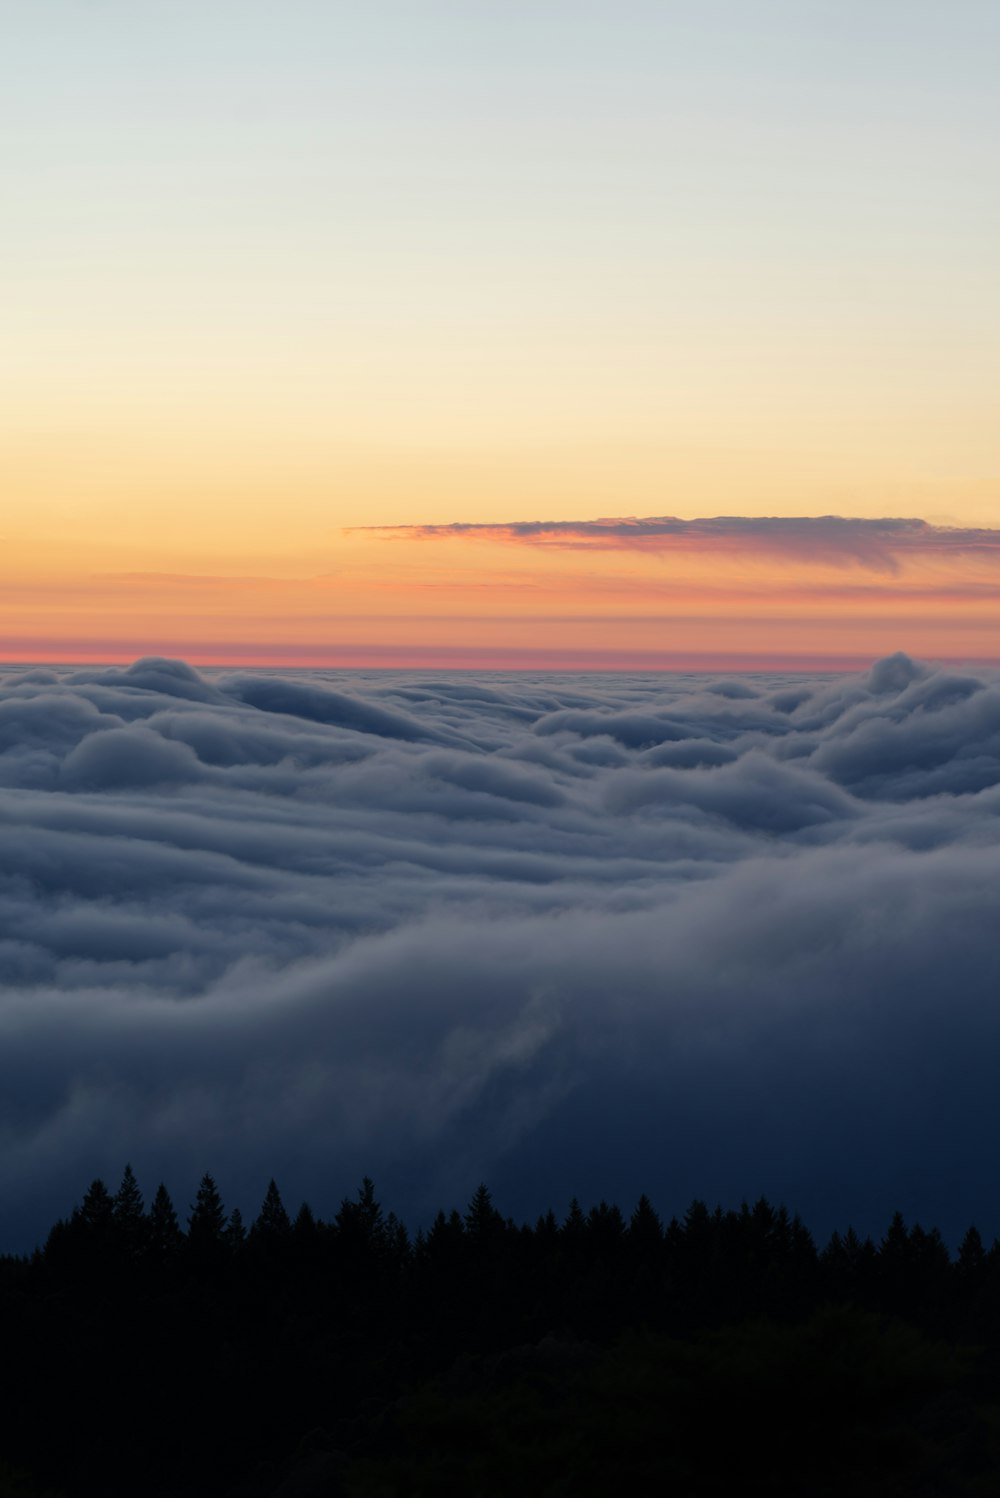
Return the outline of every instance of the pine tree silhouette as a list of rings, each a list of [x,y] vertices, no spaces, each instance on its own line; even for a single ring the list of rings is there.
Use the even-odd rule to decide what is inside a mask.
[[[262,1237],[273,1240],[285,1238],[290,1234],[291,1222],[283,1203],[276,1182],[271,1178],[259,1214],[251,1229],[251,1236]]]
[[[981,1275],[986,1263],[986,1253],[982,1238],[977,1228],[972,1224],[961,1241],[957,1262],[957,1271],[960,1278],[975,1279]]]
[[[334,1221],[335,1226],[344,1246],[357,1245],[366,1251],[374,1252],[380,1247],[384,1236],[384,1224],[382,1210],[374,1195],[374,1183],[366,1175],[359,1189],[356,1202],[344,1197]]]
[[[639,1199],[629,1223],[628,1233],[630,1245],[639,1257],[654,1259],[658,1256],[663,1246],[664,1237],[662,1224],[647,1196],[643,1194]]]
[[[534,1230],[536,1238],[553,1247],[558,1240],[559,1226],[553,1210],[550,1207],[546,1213],[538,1217]]]
[[[618,1206],[602,1200],[598,1205],[592,1208],[587,1217],[587,1227],[588,1239],[600,1255],[615,1255],[622,1245],[626,1230],[624,1219]]]
[[[165,1185],[161,1182],[157,1187],[150,1210],[148,1226],[148,1240],[150,1250],[155,1260],[164,1263],[176,1255],[183,1241],[183,1237],[171,1199]]]
[[[424,1241],[423,1255],[433,1275],[447,1279],[456,1270],[461,1258],[464,1236],[464,1222],[456,1210],[447,1216],[443,1210],[439,1210]]]
[[[114,1219],[114,1202],[103,1180],[97,1177],[91,1184],[74,1216],[90,1233],[109,1238]]]
[[[567,1216],[561,1227],[560,1232],[563,1242],[571,1251],[582,1250],[586,1234],[586,1219],[579,1201],[575,1196],[571,1199]]]
[[[297,1236],[304,1238],[312,1238],[318,1231],[318,1225],[312,1210],[307,1202],[302,1202],[293,1224],[293,1230]]]
[[[388,1212],[385,1221],[385,1244],[390,1259],[397,1269],[407,1263],[412,1258],[412,1249],[407,1228],[394,1212]]]
[[[226,1213],[213,1177],[207,1172],[201,1180],[188,1222],[187,1246],[189,1259],[197,1266],[208,1269],[219,1267],[225,1258],[228,1246],[225,1236]]]
[[[142,1254],[146,1246],[148,1221],[145,1215],[143,1198],[131,1165],[126,1163],[121,1183],[113,1200],[113,1216],[115,1232],[119,1248],[127,1259],[135,1260]]]
[[[904,1264],[910,1259],[910,1249],[909,1232],[901,1213],[897,1210],[893,1215],[888,1229],[879,1247],[879,1256],[883,1266],[890,1266],[894,1264]]]
[[[474,1248],[482,1249],[497,1242],[504,1232],[504,1222],[500,1213],[494,1208],[490,1192],[485,1184],[481,1183],[472,1197],[465,1215],[464,1224],[467,1239]]]
[[[230,1214],[224,1230],[224,1238],[231,1252],[236,1255],[247,1240],[247,1233],[240,1210],[237,1206]]]
[[[96,1283],[103,1283],[113,1274],[116,1242],[113,1200],[103,1180],[98,1178],[92,1182],[79,1206],[74,1209],[60,1244],[58,1238],[50,1244],[50,1252],[57,1253],[73,1266],[73,1271]]]
[[[365,1238],[370,1242],[377,1242],[382,1238],[384,1231],[383,1213],[380,1205],[375,1198],[373,1181],[367,1175],[363,1180],[358,1196],[358,1201],[355,1211],[357,1221],[361,1224]]]

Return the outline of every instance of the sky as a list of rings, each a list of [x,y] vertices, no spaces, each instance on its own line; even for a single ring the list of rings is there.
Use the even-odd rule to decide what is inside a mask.
[[[0,1191],[4,1252],[31,1249],[100,1174],[113,1188],[130,1159],[148,1200],[162,1178],[185,1221],[199,1178],[210,1170],[227,1202],[251,1221],[273,1176],[292,1212],[304,1198],[325,1218],[370,1174],[382,1201],[415,1228],[489,1184],[499,1209],[519,1220],[608,1198],[629,1212],[643,1192],[667,1220],[698,1197],[730,1207],[763,1194],[799,1213],[822,1243],[834,1228],[882,1235],[893,1211],[943,1231],[953,1250],[971,1221],[989,1241],[1000,1229],[996,1183],[1000,845],[1000,671],[931,667],[899,653],[858,674],[204,671],[157,657],[121,667],[0,672]]]
[[[7,7],[0,100],[3,338],[0,348],[0,660],[121,663],[149,653],[227,664],[500,669],[855,669],[901,648],[930,660],[996,661],[1000,440],[1000,100],[995,85],[1000,13],[992,0],[470,0],[174,0],[51,0]],[[747,523],[626,530],[623,520]],[[912,520],[905,546],[870,523]],[[791,545],[779,521],[817,521]]]

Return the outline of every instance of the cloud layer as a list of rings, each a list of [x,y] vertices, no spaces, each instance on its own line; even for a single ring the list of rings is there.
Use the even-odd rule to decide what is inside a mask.
[[[918,518],[860,518],[828,515],[816,517],[760,517],[722,516],[685,520],[673,516],[617,517],[596,520],[522,521],[503,523],[467,523],[375,528],[396,534],[439,539],[462,536],[555,547],[653,551],[693,550],[796,559],[843,566],[855,565],[881,572],[894,572],[904,557],[973,555],[1000,561],[1000,529],[939,526]]]
[[[502,1207],[516,1215],[606,1194],[627,1202],[644,1189],[669,1214],[696,1193],[729,1201],[763,1192],[789,1201],[821,1229],[849,1220],[876,1229],[893,1206],[957,1232],[969,1219],[1000,1232],[990,1161],[997,1145],[993,1077],[999,1052],[1000,676],[929,669],[900,654],[855,677],[546,676],[336,672],[200,673],[179,662],[147,658],[126,669],[12,670],[0,678],[0,1118],[7,1247],[25,1246],[100,1172],[115,1177],[127,1157],[150,1189],[162,1175],[184,1204],[202,1170],[213,1169],[229,1201],[253,1212],[269,1177],[325,1213],[368,1171],[392,1206],[413,1219],[489,1180]]]

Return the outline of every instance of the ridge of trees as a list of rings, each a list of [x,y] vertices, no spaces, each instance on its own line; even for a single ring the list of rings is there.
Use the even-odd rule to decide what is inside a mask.
[[[370,1178],[326,1220],[305,1204],[291,1212],[272,1179],[250,1224],[226,1206],[213,1176],[204,1174],[185,1213],[159,1184],[148,1207],[130,1165],[115,1192],[98,1179],[32,1255],[0,1258],[0,1304],[6,1356],[0,1368],[0,1407],[6,1414],[0,1457],[66,1494],[269,1494],[268,1482],[312,1429],[339,1448],[363,1453],[385,1439],[376,1413],[432,1379],[463,1380],[476,1360],[506,1358],[510,1349],[557,1346],[575,1368],[588,1348],[613,1349],[624,1336],[696,1340],[734,1326],[808,1327],[833,1308],[976,1351],[978,1376],[1000,1396],[1000,1241],[987,1246],[973,1226],[952,1258],[939,1233],[893,1215],[878,1242],[847,1227],[819,1248],[801,1218],[763,1198],[726,1210],[695,1199],[682,1216],[663,1221],[646,1195],[626,1214],[606,1200],[586,1209],[574,1199],[561,1219],[552,1210],[525,1224],[503,1215],[483,1183],[464,1210],[444,1209],[414,1234],[379,1202]],[[858,1342],[870,1348],[872,1333],[862,1327]],[[137,1488],[136,1463],[148,1468]]]
[[[238,1207],[228,1212],[212,1174],[202,1176],[183,1226],[166,1187],[158,1184],[148,1210],[131,1164],[127,1164],[116,1192],[96,1178],[68,1217],[55,1222],[42,1247],[29,1256],[3,1255],[0,1262],[43,1272],[118,1273],[127,1265],[150,1272],[184,1269],[194,1273],[257,1263],[295,1267],[333,1259],[345,1271],[404,1270],[440,1262],[452,1268],[460,1257],[473,1265],[488,1257],[511,1260],[524,1253],[540,1263],[551,1252],[568,1264],[588,1262],[607,1270],[617,1261],[659,1269],[693,1282],[737,1271],[741,1280],[781,1272],[786,1289],[793,1280],[840,1295],[846,1290],[892,1289],[903,1302],[931,1284],[970,1285],[1000,1276],[1000,1238],[987,1248],[975,1225],[968,1229],[953,1260],[938,1229],[906,1224],[900,1212],[893,1213],[883,1238],[860,1237],[852,1227],[834,1232],[821,1250],[799,1216],[763,1198],[728,1211],[695,1198],[682,1217],[664,1222],[644,1193],[629,1216],[604,1200],[585,1211],[575,1197],[561,1222],[550,1208],[531,1225],[501,1215],[485,1182],[476,1189],[465,1212],[439,1210],[428,1229],[412,1234],[393,1212],[385,1213],[367,1176],[354,1197],[345,1197],[331,1220],[320,1219],[304,1201],[292,1218],[274,1179],[269,1180],[257,1217],[247,1226]]]

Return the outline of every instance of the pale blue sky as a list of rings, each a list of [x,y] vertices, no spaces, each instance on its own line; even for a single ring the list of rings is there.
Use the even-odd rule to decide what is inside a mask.
[[[166,423],[202,444],[252,427],[274,465],[286,447],[368,446],[453,448],[482,463],[544,445],[623,443],[645,457],[631,480],[639,508],[663,492],[663,508],[824,509],[841,490],[863,510],[914,509],[905,488],[928,484],[932,511],[981,521],[1000,462],[994,394],[1000,374],[1000,4],[917,0],[683,0],[464,0],[280,0],[25,0],[4,6],[2,120],[5,341],[0,392],[20,431],[56,424],[102,436],[115,423],[164,461]],[[386,518],[424,514],[427,482],[410,498],[384,476]],[[539,493],[514,479],[508,512],[538,513]],[[717,455],[754,450],[745,485]],[[569,476],[550,512],[576,510]],[[687,453],[679,465],[656,455],[664,445]]]

